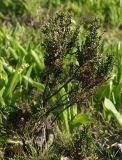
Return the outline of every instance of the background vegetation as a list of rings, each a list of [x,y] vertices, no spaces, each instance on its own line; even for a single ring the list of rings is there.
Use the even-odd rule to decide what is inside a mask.
[[[122,0],[41,0],[1,0],[0,5],[0,99],[0,159],[31,160],[62,160],[66,158],[70,160],[118,160],[122,159],[122,117],[121,113],[122,99],[122,37],[121,39],[122,31]]]

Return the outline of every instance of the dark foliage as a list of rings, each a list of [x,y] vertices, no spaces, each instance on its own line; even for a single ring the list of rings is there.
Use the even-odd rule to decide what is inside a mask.
[[[0,5],[0,11],[3,15],[7,15],[11,16],[15,14],[16,15],[21,15],[27,11],[27,10],[24,4],[25,2],[25,0],[21,1],[23,0],[11,0],[7,1],[1,0]]]
[[[101,26],[100,20],[98,18],[88,19],[84,19],[82,24],[86,32],[86,36],[84,41],[81,45],[79,42],[80,25],[74,25],[72,22],[71,15],[64,13],[58,13],[55,17],[49,20],[47,24],[46,23],[43,30],[44,38],[45,58],[45,62],[46,70],[44,76],[46,86],[45,91],[43,98],[43,101],[47,101],[53,97],[56,97],[63,87],[67,92],[69,100],[66,104],[67,108],[71,106],[75,103],[81,103],[87,100],[91,96],[95,94],[95,90],[96,86],[100,85],[108,79],[109,73],[112,69],[113,63],[113,56],[111,55],[104,57],[101,52],[99,54],[99,49],[101,37],[98,33]],[[67,72],[65,72],[65,59],[67,55],[73,55],[78,63],[70,63],[70,58],[67,66]],[[48,86],[50,89],[51,95],[47,96],[46,93]],[[66,88],[70,82],[72,85],[70,91]],[[56,107],[63,106],[66,103],[62,103]],[[55,107],[50,110],[51,111],[57,108]],[[59,86],[60,83],[60,88]]]

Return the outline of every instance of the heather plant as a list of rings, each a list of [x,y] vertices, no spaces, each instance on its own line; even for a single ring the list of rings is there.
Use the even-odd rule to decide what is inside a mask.
[[[50,113],[53,113],[54,120],[51,124],[56,121],[56,129],[59,134],[56,135],[60,137],[60,132],[67,136],[67,143],[72,149],[72,145],[75,145],[75,134],[77,130],[75,130],[80,124],[84,124],[96,122],[90,116],[90,114],[79,114],[79,106],[82,106],[89,98],[95,94],[96,87],[102,85],[109,77],[112,69],[113,63],[113,56],[109,54],[103,55],[99,50],[101,38],[100,32],[99,32],[101,25],[100,19],[96,18],[90,19],[83,19],[80,24],[73,24],[71,16],[69,13],[60,12],[62,13],[57,13],[55,17],[48,20],[43,29],[43,34],[44,58],[45,69],[42,76],[42,82],[45,87],[42,97],[42,106],[45,110],[44,116],[48,117]],[[85,34],[85,38],[81,41],[81,26],[83,26]],[[79,150],[76,149],[76,153],[72,156],[78,156]]]
[[[58,110],[60,112],[76,104],[81,104],[87,100],[91,96],[95,94],[95,88],[100,85],[108,79],[110,71],[111,71],[113,62],[113,56],[111,55],[105,56],[99,53],[99,47],[100,43],[101,35],[97,34],[100,27],[100,21],[98,18],[90,19],[84,19],[82,24],[86,33],[85,40],[80,44],[79,36],[80,32],[80,24],[76,25],[73,25],[72,20],[70,14],[62,13],[57,13],[55,17],[47,22],[44,27],[43,31],[44,35],[44,39],[43,43],[45,50],[45,54],[44,61],[46,68],[43,75],[43,82],[45,85],[45,91],[42,98],[44,108],[50,108],[46,113],[52,112]],[[73,63],[69,58],[68,61],[70,62],[66,63],[67,56],[70,55],[70,58],[73,57]]]

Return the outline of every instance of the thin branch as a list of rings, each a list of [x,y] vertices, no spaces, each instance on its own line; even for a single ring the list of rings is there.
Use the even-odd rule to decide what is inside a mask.
[[[75,72],[70,79],[66,82],[56,91],[51,95],[44,100],[46,101],[48,100],[57,94],[60,90],[64,88],[67,84],[73,80],[75,75],[81,67],[80,65],[76,70]]]

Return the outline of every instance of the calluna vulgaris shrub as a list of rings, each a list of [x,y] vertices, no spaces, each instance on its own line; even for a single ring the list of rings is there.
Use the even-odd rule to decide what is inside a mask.
[[[74,104],[81,104],[85,101],[91,96],[95,94],[95,88],[103,83],[108,79],[110,71],[112,70],[113,62],[113,55],[103,56],[102,53],[99,53],[99,49],[101,37],[98,33],[101,25],[100,20],[97,18],[87,19],[83,19],[81,23],[83,26],[86,33],[85,39],[81,45],[80,40],[80,24],[74,25],[72,22],[71,14],[67,13],[57,13],[55,17],[50,19],[45,25],[43,29],[44,39],[43,44],[45,51],[45,58],[44,62],[46,67],[45,71],[43,75],[43,82],[45,85],[45,91],[42,98],[44,106],[42,107],[51,107],[51,108],[47,113],[56,109],[63,108],[64,104],[66,109]],[[65,89],[66,93],[68,97],[67,99],[63,99],[63,95],[61,98],[59,94],[62,89]],[[54,103],[52,108],[50,101],[53,97],[52,103]],[[69,58],[67,64],[67,57],[72,57],[73,61]],[[50,93],[48,92],[50,89]]]

